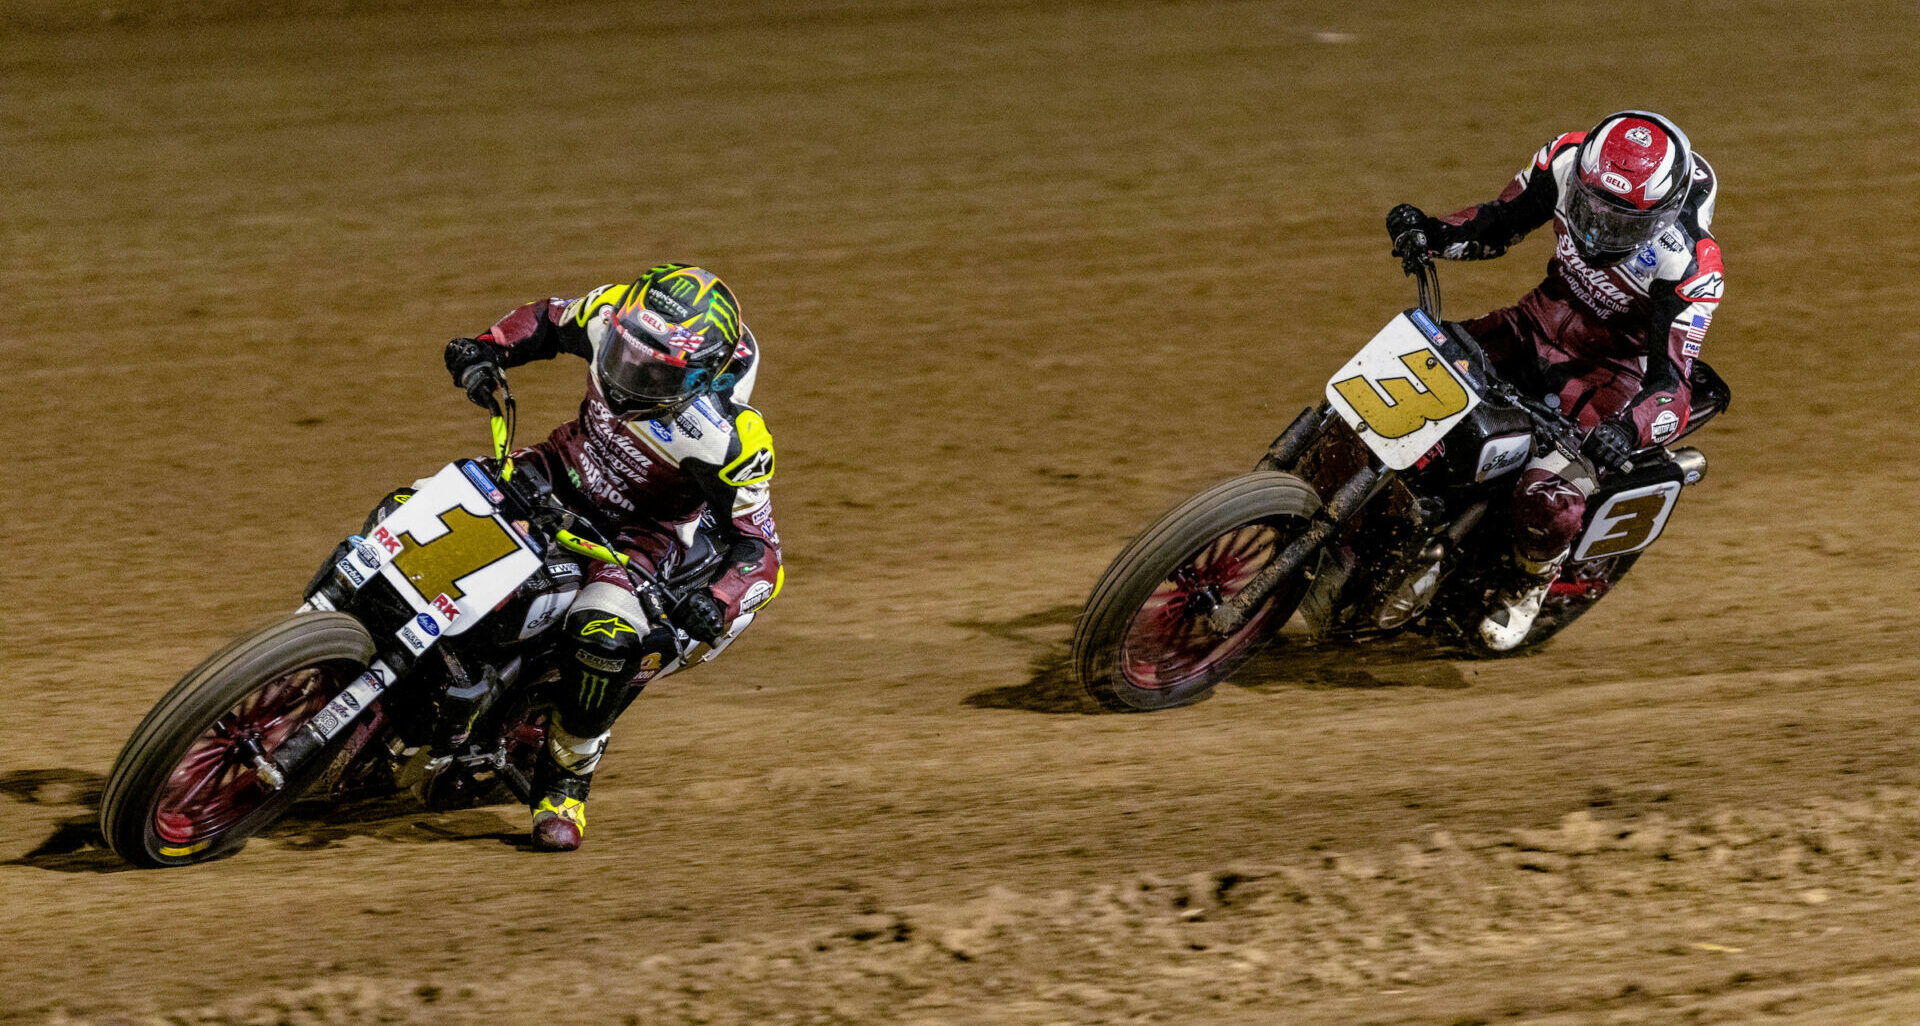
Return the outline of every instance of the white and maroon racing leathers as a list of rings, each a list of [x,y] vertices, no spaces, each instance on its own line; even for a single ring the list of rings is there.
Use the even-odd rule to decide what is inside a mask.
[[[590,516],[621,550],[652,571],[664,570],[691,543],[705,511],[712,526],[709,533],[727,560],[710,590],[724,608],[729,633],[779,592],[784,580],[780,543],[770,506],[769,483],[774,471],[774,449],[763,419],[748,403],[757,375],[760,350],[745,326],[733,362],[717,386],[674,416],[650,421],[622,420],[609,407],[591,373],[577,419],[558,426],[546,441],[515,453],[516,461],[537,463],[563,503]],[[607,285],[571,301],[557,298],[529,303],[511,312],[478,338],[498,366],[510,367],[569,353],[591,360],[601,340],[589,328],[598,312],[622,303],[631,285]],[[624,572],[599,563],[574,608],[605,609],[641,626],[645,623]]]
[[[1463,323],[1505,377],[1521,387],[1558,403],[1560,411],[1587,429],[1614,418],[1630,427],[1639,446],[1667,442],[1684,430],[1689,414],[1689,375],[1725,285],[1720,250],[1709,231],[1718,187],[1711,167],[1695,153],[1691,184],[1677,223],[1617,265],[1597,268],[1582,259],[1568,231],[1565,211],[1576,169],[1576,152],[1586,133],[1575,131],[1548,142],[1496,199],[1443,218],[1433,249],[1447,259],[1472,260],[1496,258],[1540,225],[1553,221],[1556,243],[1545,280],[1516,304]],[[1518,553],[1529,560],[1548,561],[1567,549],[1580,527],[1586,499],[1595,488],[1591,468],[1555,453],[1531,461],[1515,487],[1510,511],[1518,532]]]

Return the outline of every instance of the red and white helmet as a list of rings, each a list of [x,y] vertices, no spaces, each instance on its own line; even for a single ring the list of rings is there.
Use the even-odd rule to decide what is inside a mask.
[[[1580,143],[1573,186],[1566,205],[1566,215],[1574,243],[1588,262],[1604,265],[1619,262],[1640,249],[1677,220],[1691,181],[1693,159],[1688,137],[1666,117],[1645,111],[1625,111],[1605,117]]]

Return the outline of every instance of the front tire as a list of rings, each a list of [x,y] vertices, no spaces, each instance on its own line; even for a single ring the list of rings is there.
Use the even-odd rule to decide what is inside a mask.
[[[1233,635],[1223,637],[1211,631],[1206,614],[1238,593],[1305,528],[1322,503],[1309,484],[1288,473],[1261,471],[1230,479],[1210,488],[1170,511],[1119,554],[1095,587],[1075,631],[1072,659],[1080,682],[1092,698],[1118,711],[1153,711],[1197,702],[1250,656],[1260,642],[1289,618],[1306,590],[1304,573],[1282,582]]]
[[[275,791],[265,784],[244,753],[249,745],[269,755],[364,671],[374,652],[369,632],[353,617],[336,611],[297,614],[233,642],[191,671],[160,700],[131,736],[111,770],[102,798],[101,831],[110,848],[127,860],[143,867],[182,866],[227,855],[280,816],[329,765],[331,752],[351,734],[348,730],[288,772],[284,785]]]

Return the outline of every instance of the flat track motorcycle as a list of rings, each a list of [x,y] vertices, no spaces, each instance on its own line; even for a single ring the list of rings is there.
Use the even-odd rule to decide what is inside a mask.
[[[395,491],[369,515],[361,533],[341,541],[307,586],[303,604],[290,616],[229,644],[190,672],[163,697],[135,730],[113,767],[102,795],[101,832],[112,850],[141,867],[179,866],[232,854],[310,791],[338,800],[411,791],[433,809],[528,798],[532,768],[547,731],[560,623],[585,579],[582,558],[626,567],[649,616],[658,622],[685,591],[709,584],[723,557],[703,529],[682,531],[675,559],[654,576],[610,547],[599,529],[552,498],[550,484],[510,458],[515,402],[505,391],[492,405],[494,458],[453,461],[417,488]],[[711,649],[677,633],[678,652],[652,680],[720,653],[752,617],[745,613]]]
[[[1420,306],[1400,313],[1327,382],[1324,402],[1302,412],[1272,444],[1252,472],[1223,481],[1170,510],[1121,552],[1096,585],[1076,626],[1071,659],[1080,683],[1094,699],[1122,712],[1170,708],[1200,700],[1299,613],[1309,639],[1357,640],[1414,631],[1475,655],[1490,655],[1473,628],[1487,612],[1513,537],[1500,502],[1528,457],[1555,449],[1577,458],[1583,434],[1555,408],[1502,381],[1472,336],[1440,319],[1438,275],[1418,239],[1403,267],[1416,280]],[[1696,448],[1655,446],[1636,451],[1624,473],[1603,470],[1568,559],[1560,569],[1531,632],[1514,652],[1531,651],[1565,628],[1607,594],[1663,531],[1683,489],[1703,479],[1707,460]],[[1731,391],[1706,363],[1696,360],[1690,373],[1692,413],[1683,438],[1727,408]]]

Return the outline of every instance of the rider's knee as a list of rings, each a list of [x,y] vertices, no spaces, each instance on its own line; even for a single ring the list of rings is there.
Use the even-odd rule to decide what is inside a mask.
[[[1515,528],[1517,547],[1523,556],[1535,560],[1550,560],[1570,546],[1584,517],[1585,495],[1575,484],[1547,470],[1531,468],[1525,471],[1513,492],[1510,513]]]

